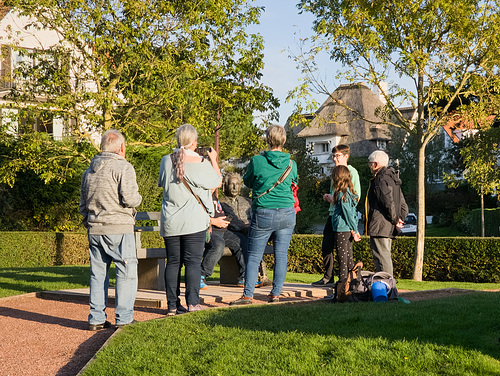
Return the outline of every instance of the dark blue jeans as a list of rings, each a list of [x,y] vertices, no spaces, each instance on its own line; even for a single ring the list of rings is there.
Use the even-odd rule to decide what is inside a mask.
[[[197,233],[167,237],[164,238],[167,256],[167,262],[165,271],[166,291],[167,301],[169,309],[176,309],[180,303],[179,297],[180,293],[180,271],[184,263],[185,269],[186,305],[195,305],[199,304],[199,293],[201,273],[201,260],[204,250],[206,230]]]

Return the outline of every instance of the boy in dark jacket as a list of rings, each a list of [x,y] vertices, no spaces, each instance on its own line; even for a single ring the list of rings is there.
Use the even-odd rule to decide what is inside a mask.
[[[398,235],[408,213],[408,208],[401,190],[401,181],[394,169],[388,167],[389,157],[384,151],[378,150],[372,153],[369,157],[369,166],[373,176],[370,183],[366,199],[366,232],[370,237],[370,245],[377,272],[383,271],[393,275],[393,266],[391,256],[391,251],[392,239]]]

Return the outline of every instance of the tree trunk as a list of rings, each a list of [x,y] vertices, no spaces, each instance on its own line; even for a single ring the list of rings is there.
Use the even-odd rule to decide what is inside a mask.
[[[414,263],[413,279],[417,281],[422,281],[423,267],[424,251],[425,229],[425,146],[422,142],[418,147],[417,168],[417,222],[416,245]]]
[[[481,236],[484,237],[485,237],[485,230],[484,211],[484,199],[483,190],[481,186],[480,203],[481,201]]]

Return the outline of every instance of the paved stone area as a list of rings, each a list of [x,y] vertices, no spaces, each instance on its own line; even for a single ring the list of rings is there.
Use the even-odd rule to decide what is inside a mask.
[[[208,282],[209,287],[205,290],[200,290],[200,304],[210,306],[216,303],[226,304],[241,297],[244,288],[220,285],[216,282]],[[311,285],[296,283],[285,283],[280,297],[285,300],[301,300],[307,298],[323,298],[326,296],[333,296],[333,289],[329,288],[315,287]],[[165,292],[152,290],[139,290],[137,294],[135,305],[140,307],[163,308],[167,308]],[[53,291],[46,291],[37,293],[38,297],[46,299],[65,300],[88,302],[89,290],[87,287],[82,289]],[[254,300],[266,300],[273,286],[263,286],[254,290]],[[114,289],[110,288],[109,293],[110,305],[114,305]],[[184,286],[182,283],[181,288],[181,301],[184,305]]]

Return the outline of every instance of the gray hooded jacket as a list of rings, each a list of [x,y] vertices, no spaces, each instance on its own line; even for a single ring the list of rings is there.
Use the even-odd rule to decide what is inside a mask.
[[[134,217],[136,212],[135,208],[141,203],[142,198],[138,191],[135,171],[132,165],[119,155],[111,152],[102,152],[93,158],[88,169],[84,173],[82,177],[79,211],[82,215],[84,224],[89,234],[98,235],[109,235],[129,233],[133,233],[135,221]]]

